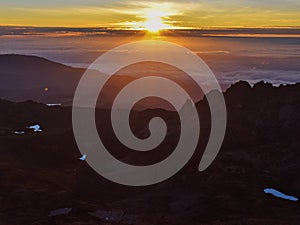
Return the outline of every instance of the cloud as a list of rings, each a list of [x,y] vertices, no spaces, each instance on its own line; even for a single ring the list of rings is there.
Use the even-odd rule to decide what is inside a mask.
[[[300,81],[300,71],[296,71],[276,70],[235,70],[233,67],[231,72],[219,72],[218,75],[218,79],[220,83],[226,86],[234,83],[241,80],[247,81],[252,85],[262,80],[266,82],[271,83],[275,86],[278,86],[282,84],[294,84]]]
[[[143,16],[147,11],[152,10],[161,11],[166,13],[166,20],[180,26],[191,27],[216,26],[296,26],[300,26],[300,1],[296,0],[275,0],[271,1],[265,0],[229,0],[225,2],[221,0],[189,0],[183,1],[177,0],[161,1],[157,0],[151,1],[121,0],[70,0],[64,1],[58,0],[46,1],[34,0],[16,1],[0,0],[1,4],[0,15],[0,20],[8,24],[50,26],[96,26],[100,24],[108,26],[111,24],[120,24],[123,22],[138,22],[143,20]]]

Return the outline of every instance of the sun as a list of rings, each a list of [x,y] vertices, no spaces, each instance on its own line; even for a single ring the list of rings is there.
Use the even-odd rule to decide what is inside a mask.
[[[157,19],[150,19],[146,21],[144,25],[146,30],[152,32],[157,32],[163,29],[165,29],[165,25],[161,19],[159,18]]]
[[[147,13],[145,17],[144,28],[150,32],[157,32],[164,29],[168,29],[171,27],[167,25],[163,19],[163,18],[166,13],[161,12],[157,11],[151,11]]]
[[[117,24],[117,25],[131,29],[138,30],[146,30],[152,33],[159,33],[159,31],[166,29],[178,29],[179,27],[175,25],[178,22],[173,20],[175,16],[182,15],[182,14],[173,4],[169,3],[148,3],[148,2],[143,5],[139,6],[140,8],[129,12],[129,14],[135,15],[137,20],[131,21],[125,21]]]

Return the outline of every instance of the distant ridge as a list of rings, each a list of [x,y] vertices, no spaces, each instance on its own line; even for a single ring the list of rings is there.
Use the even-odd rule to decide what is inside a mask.
[[[47,104],[58,103],[67,106],[72,105],[73,98],[76,88],[81,77],[84,73],[86,69],[74,68],[36,56],[32,56],[9,54],[4,55],[0,55],[0,98],[16,102],[20,102],[30,100]],[[98,103],[98,107],[105,108],[110,107],[114,98],[125,85],[137,78],[136,76],[122,75],[113,76],[102,91],[103,96],[102,101]],[[226,94],[229,94],[235,91],[241,91],[240,95],[236,95],[236,98],[244,98],[251,95],[251,86],[246,82],[239,82],[232,85],[229,89]],[[191,89],[190,91],[192,94],[199,90],[191,87],[190,83],[178,76],[174,76],[174,74],[170,74],[168,78],[171,78],[186,89]],[[270,89],[276,94],[277,93],[276,89],[271,84],[265,85],[262,83],[255,84],[253,89],[258,89],[263,85],[265,90]],[[286,87],[286,90],[295,90],[293,88]],[[162,103],[158,103],[157,108],[160,108]],[[148,101],[148,105],[154,102]],[[295,85],[287,85],[292,87]],[[297,83],[295,86],[299,86]]]
[[[11,54],[7,54],[5,55],[0,55],[0,98],[18,102],[23,101],[31,100],[43,103],[59,103],[63,105],[71,105],[76,88],[81,77],[87,69],[75,68],[55,62],[36,56],[19,55]],[[127,75],[118,74],[110,79],[102,92],[103,96],[102,100],[98,105],[98,107],[108,107],[112,102],[114,97],[125,85],[138,78],[135,74]],[[176,76],[171,72],[167,76],[172,79],[186,89],[190,89],[191,95],[203,95],[196,85],[184,79],[180,76]],[[144,103],[153,105],[153,99],[152,102]]]
[[[70,68],[70,67],[60,63],[49,60],[45,58],[39,56],[29,55],[10,54],[9,54],[0,54],[0,64],[1,66],[6,64],[7,66],[11,66],[17,63],[17,65],[22,66],[27,66],[31,63],[37,63],[37,61],[40,65],[47,66],[51,66],[56,65],[57,67],[66,68]]]
[[[35,56],[16,55],[11,54],[9,55],[0,55],[0,96],[3,98],[15,101],[20,101],[31,100],[48,103],[50,102],[59,100],[60,103],[69,104],[77,84],[84,71],[83,69],[74,68],[39,57]]]

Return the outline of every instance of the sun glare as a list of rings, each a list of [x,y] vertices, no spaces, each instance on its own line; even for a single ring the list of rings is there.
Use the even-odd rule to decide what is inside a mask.
[[[176,16],[181,15],[181,12],[176,9],[175,4],[165,3],[144,3],[144,5],[140,5],[141,9],[135,9],[128,12],[130,14],[136,16],[137,21],[128,21],[115,24],[116,25],[129,28],[130,29],[142,30],[146,30],[152,33],[157,33],[162,30],[167,29],[175,29],[180,27],[175,26],[176,22],[173,17]]]
[[[145,17],[144,28],[150,32],[157,32],[164,29],[167,29],[172,28],[166,24],[163,18],[168,14],[166,13],[154,11],[150,11]]]

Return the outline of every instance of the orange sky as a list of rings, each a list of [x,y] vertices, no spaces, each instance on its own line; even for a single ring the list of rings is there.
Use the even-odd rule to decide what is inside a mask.
[[[125,0],[121,1],[113,0],[67,0],[63,1],[55,0],[50,1],[40,0],[0,0],[1,5],[0,12],[0,25],[7,25],[35,26],[76,27],[111,27],[137,29],[151,29],[176,28],[222,27],[265,27],[282,26],[287,27],[296,26],[300,26],[300,0],[234,0],[207,0],[181,1],[177,0],[169,1],[139,1]]]

